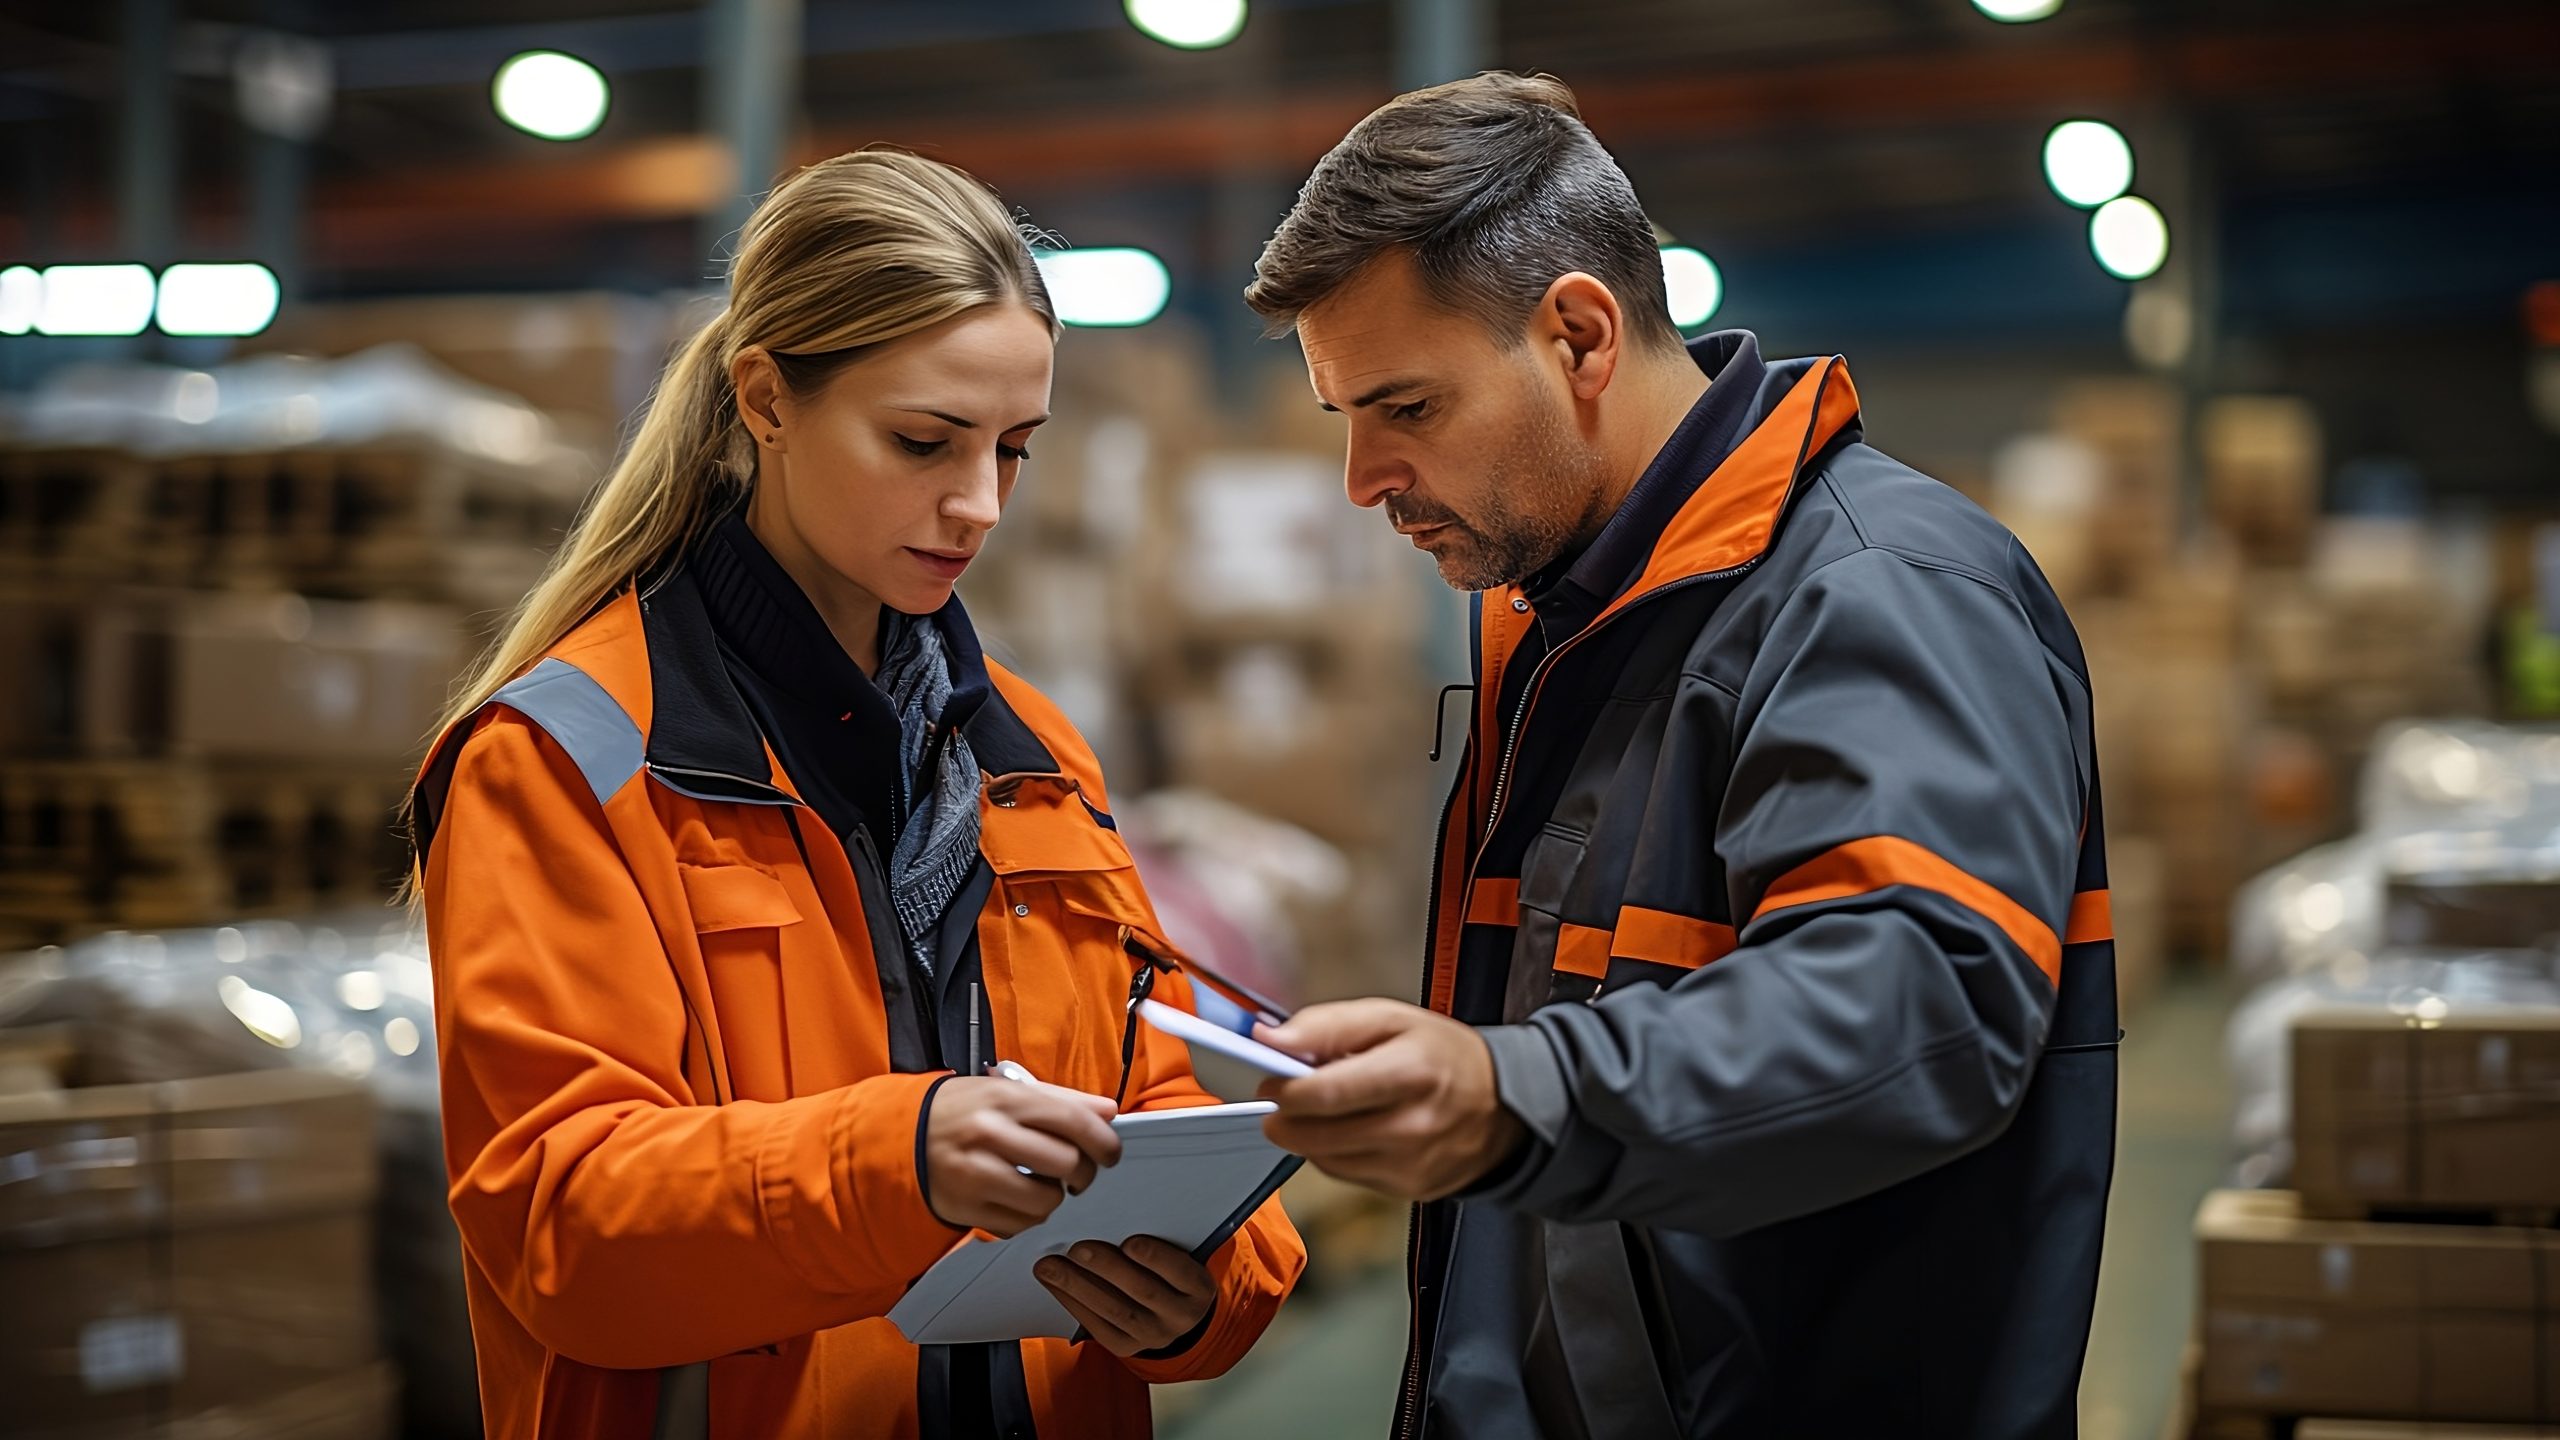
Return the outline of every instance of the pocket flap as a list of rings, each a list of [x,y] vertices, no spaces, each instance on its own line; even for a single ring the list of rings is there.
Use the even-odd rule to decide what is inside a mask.
[[[772,873],[750,864],[708,866],[680,864],[679,872],[697,932],[714,932],[756,927],[779,927],[797,923],[803,918],[783,883]]]

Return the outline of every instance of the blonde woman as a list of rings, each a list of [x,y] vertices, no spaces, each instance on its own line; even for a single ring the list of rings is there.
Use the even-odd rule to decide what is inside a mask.
[[[463,1236],[484,1412],[491,1437],[1088,1437],[1149,1432],[1148,1385],[1217,1375],[1256,1339],[1303,1268],[1302,1245],[1274,1200],[1205,1259],[1145,1238],[1051,1262],[1043,1278],[1090,1339],[917,1349],[880,1317],[968,1229],[1014,1234],[1117,1158],[1114,1111],[1207,1103],[1180,1045],[1126,1026],[1133,983],[1181,1000],[1188,980],[1144,958],[1165,951],[1089,749],[1046,698],[983,656],[954,588],[1000,516],[1048,406],[1056,321],[1023,235],[991,194],[960,171],[899,152],[861,151],[808,168],[779,187],[747,225],[724,313],[674,357],[631,447],[447,716],[412,800],[419,880],[433,950],[450,1199]],[[1083,1096],[964,1073],[973,1048]]]

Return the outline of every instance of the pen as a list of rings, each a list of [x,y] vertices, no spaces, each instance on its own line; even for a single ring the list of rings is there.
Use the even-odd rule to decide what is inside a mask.
[[[974,1076],[981,1074],[980,1056],[980,983],[973,981],[970,985],[970,1008],[968,1026],[968,1068],[966,1074]]]

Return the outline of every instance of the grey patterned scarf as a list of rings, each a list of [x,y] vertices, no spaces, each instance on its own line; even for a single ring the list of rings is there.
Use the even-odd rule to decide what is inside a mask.
[[[979,854],[979,768],[966,739],[956,729],[937,746],[932,737],[954,687],[940,627],[932,619],[889,611],[877,683],[899,718],[901,795],[905,812],[891,852],[889,882],[900,927],[918,964],[928,975],[934,971],[936,930],[949,903],[971,874]]]

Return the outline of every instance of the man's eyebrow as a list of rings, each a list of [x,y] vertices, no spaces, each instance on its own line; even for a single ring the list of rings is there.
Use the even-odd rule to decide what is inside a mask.
[[[1351,402],[1349,408],[1355,409],[1366,408],[1398,392],[1416,387],[1424,383],[1420,378],[1407,376],[1393,378],[1374,387]],[[1327,412],[1340,413],[1339,408],[1319,399],[1319,408]]]

